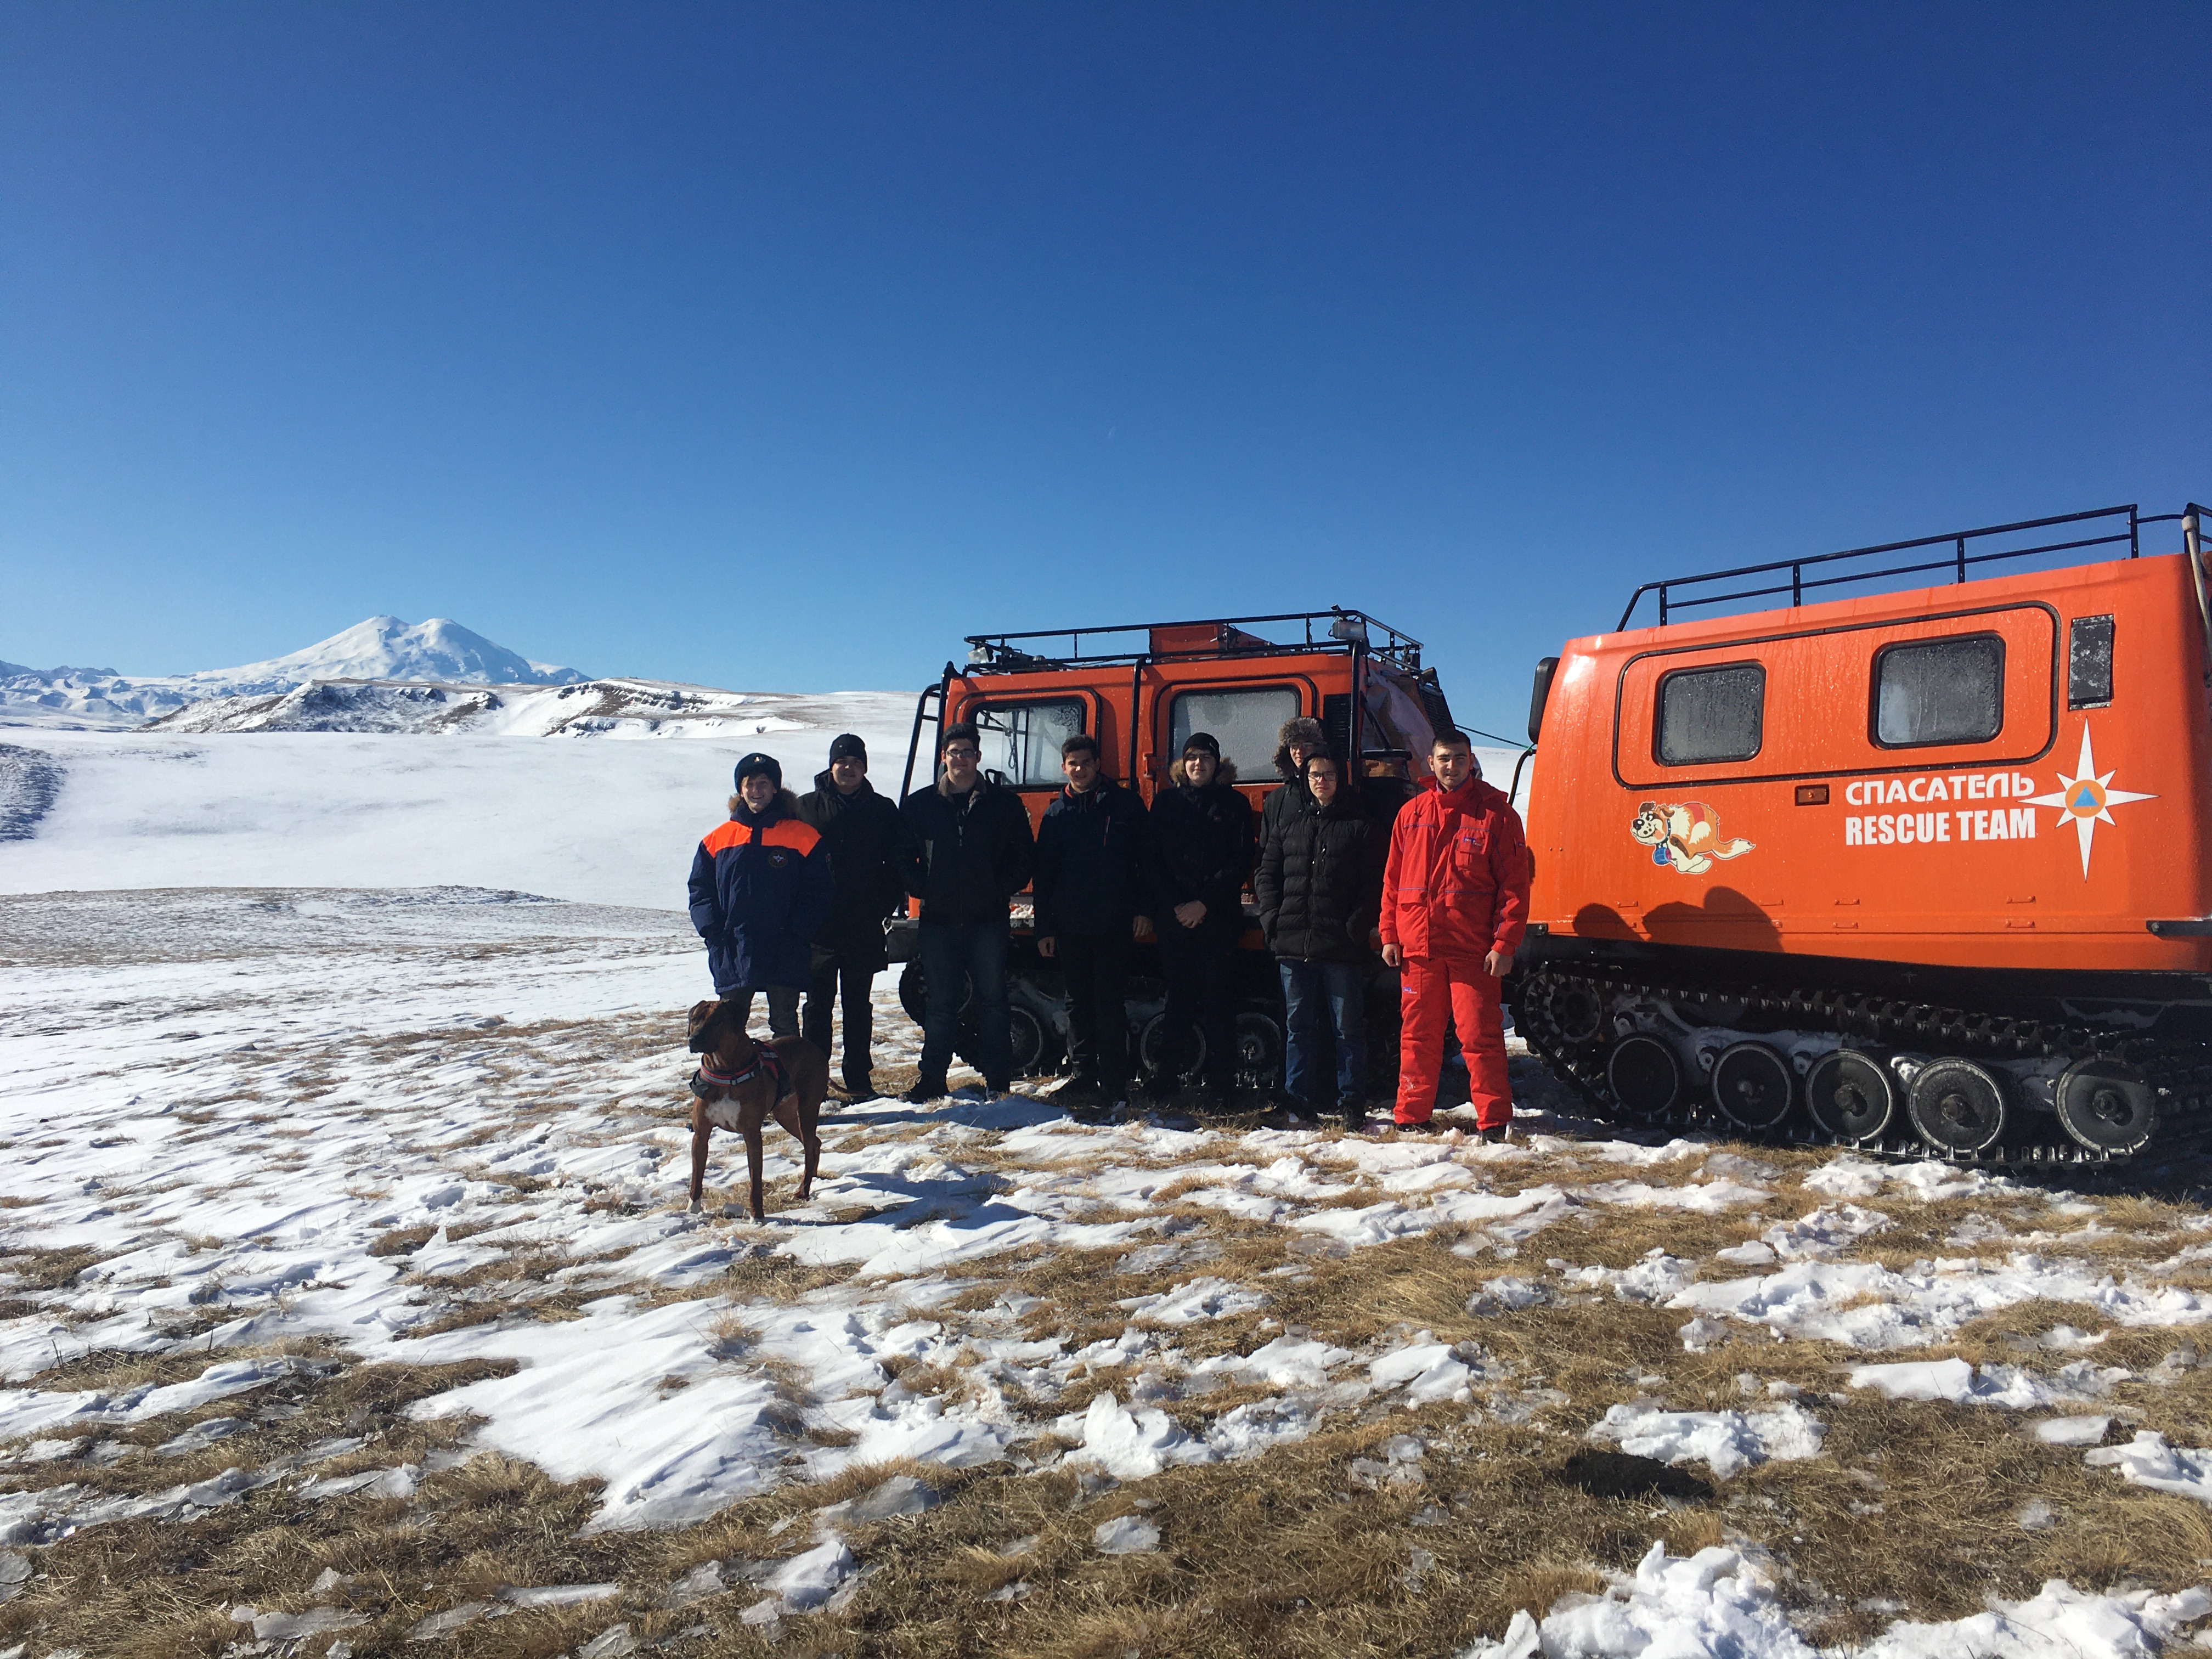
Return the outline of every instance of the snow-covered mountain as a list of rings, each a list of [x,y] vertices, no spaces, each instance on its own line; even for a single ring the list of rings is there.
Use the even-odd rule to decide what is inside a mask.
[[[163,717],[149,729],[166,733],[261,732],[331,732],[649,738],[696,737],[737,742],[784,733],[854,730],[903,735],[914,706],[914,693],[746,694],[681,684],[614,678],[552,686],[489,687],[452,683],[313,681],[280,695],[228,696],[201,701]]]
[[[434,618],[416,625],[391,616],[379,615],[301,651],[257,663],[178,677],[188,687],[204,687],[201,696],[267,695],[288,691],[311,680],[402,680],[485,684],[558,684],[579,682],[587,678],[575,669],[531,661],[449,619]]]
[[[527,659],[448,619],[433,618],[418,625],[383,615],[370,618],[299,652],[240,666],[171,675],[126,676],[107,668],[61,667],[44,671],[0,662],[0,726],[29,726],[58,729],[127,729],[164,717],[206,698],[281,696],[316,681],[425,681],[448,684],[559,685],[580,683],[586,678],[576,669]]]

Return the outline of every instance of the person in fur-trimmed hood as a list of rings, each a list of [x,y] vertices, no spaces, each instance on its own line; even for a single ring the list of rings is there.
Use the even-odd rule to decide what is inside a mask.
[[[1324,729],[1320,720],[1301,715],[1285,721],[1279,730],[1279,746],[1273,759],[1276,771],[1285,782],[1263,799],[1259,838],[1261,846],[1265,847],[1276,830],[1285,812],[1310,804],[1311,797],[1303,772],[1308,757],[1326,751],[1328,744]]]
[[[1186,1074],[1194,1029],[1205,1040],[1205,1089],[1209,1106],[1225,1110],[1231,1105],[1236,1071],[1235,1003],[1231,959],[1245,924],[1241,895],[1252,868],[1255,846],[1253,809],[1236,787],[1236,767],[1222,759],[1217,740],[1206,732],[1192,732],[1150,811],[1148,858],[1163,975],[1167,982],[1168,1076]]]
[[[748,1015],[754,994],[767,992],[771,1032],[778,1036],[799,1035],[799,999],[811,975],[811,938],[831,908],[834,879],[819,834],[799,817],[797,798],[782,786],[780,763],[764,753],[751,753],[737,763],[728,819],[701,839],[689,877],[690,914],[695,927],[707,942],[709,968],[717,998],[738,1001],[741,1023]]]

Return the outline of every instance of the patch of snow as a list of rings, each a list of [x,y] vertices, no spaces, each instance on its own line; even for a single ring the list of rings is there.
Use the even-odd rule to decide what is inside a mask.
[[[1550,1659],[1599,1659],[1599,1656],[1726,1655],[1734,1659],[1816,1659],[1814,1652],[1790,1626],[1766,1571],[1732,1549],[1711,1547],[1686,1559],[1669,1557],[1662,1543],[1655,1542],[1632,1574],[1617,1582],[1601,1596],[1568,1596],[1540,1621],[1541,1652]]]
[[[1170,1328],[1254,1312],[1266,1304],[1267,1297],[1219,1278],[1205,1278],[1153,1295],[1125,1299],[1115,1304],[1130,1313],[1131,1323]]]
[[[1504,1276],[1485,1282],[1479,1291],[1468,1299],[1467,1312],[1476,1316],[1504,1311],[1517,1311],[1550,1301],[1550,1293],[1543,1285],[1513,1276]]]
[[[1068,1462],[1093,1463],[1121,1480],[1147,1478],[1174,1464],[1209,1461],[1211,1454],[1203,1442],[1194,1442],[1164,1412],[1155,1409],[1124,1409],[1110,1389],[1094,1396],[1081,1418],[1063,1419],[1082,1435],[1082,1443],[1066,1455]]]
[[[1970,1654],[1976,1659],[2145,1659],[2160,1652],[2185,1626],[2212,1611],[2212,1594],[2200,1588],[2168,1595],[2140,1589],[2106,1594],[2076,1590],[2065,1580],[2051,1580],[2033,1598],[2012,1603],[1991,1596],[1988,1612],[1941,1624],[1899,1621],[1857,1651],[1858,1659],[1951,1659]]]
[[[1103,1554],[1117,1555],[1152,1552],[1158,1549],[1161,1536],[1158,1527],[1138,1516],[1126,1516],[1098,1524],[1093,1530],[1094,1547]]]
[[[1433,1342],[1416,1342],[1372,1361],[1367,1368],[1370,1380],[1378,1389],[1405,1389],[1408,1403],[1416,1406],[1443,1401],[1463,1401],[1470,1397],[1471,1368],[1456,1357],[1449,1346]]]
[[[2100,1371],[2084,1360],[2072,1363],[2048,1380],[2009,1364],[1974,1366],[1957,1358],[1942,1361],[1903,1362],[1853,1367],[1848,1376],[1849,1387],[1875,1389],[1890,1400],[1937,1401],[2025,1410],[2039,1409],[2058,1402],[2093,1399],[2130,1374],[2119,1370]]]
[[[1587,1432],[1590,1439],[1617,1443],[1624,1452],[1676,1464],[1694,1461],[1705,1461],[1717,1478],[1726,1480],[1752,1466],[1771,1461],[1793,1461],[1818,1456],[1826,1426],[1793,1402],[1768,1411],[1670,1412],[1647,1401],[1613,1406]]]
[[[857,1571],[857,1563],[843,1540],[832,1537],[810,1550],[788,1559],[767,1577],[764,1584],[779,1595],[782,1611],[787,1613],[805,1613],[819,1607]]]
[[[2112,1419],[2105,1415],[2076,1415],[2039,1419],[2029,1425],[2037,1438],[2047,1443],[2065,1446],[2096,1446],[2101,1442]]]
[[[1599,1289],[1610,1288],[1618,1299],[1651,1304],[1667,1302],[1695,1280],[1698,1266],[1693,1261],[1669,1255],[1663,1248],[1654,1247],[1637,1265],[1623,1270],[1595,1266],[1569,1270],[1563,1276],[1566,1283]]]
[[[2140,1430],[2130,1444],[2094,1449],[2085,1454],[2085,1462],[2091,1466],[2116,1468],[2128,1482],[2212,1504],[2212,1450],[2169,1447],[2162,1432]]]

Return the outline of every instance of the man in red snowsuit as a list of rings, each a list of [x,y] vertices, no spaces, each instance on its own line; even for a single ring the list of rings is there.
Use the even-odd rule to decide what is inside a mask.
[[[1432,776],[1395,818],[1385,873],[1379,927],[1384,961],[1401,970],[1401,1073],[1395,1116],[1399,1126],[1425,1126],[1432,1116],[1447,1015],[1455,1024],[1470,1075],[1472,1102],[1485,1139],[1503,1139],[1512,1113],[1503,1036],[1499,987],[1525,933],[1531,867],[1521,821],[1505,795],[1483,781],[1467,737],[1449,729],[1436,737],[1431,756]]]

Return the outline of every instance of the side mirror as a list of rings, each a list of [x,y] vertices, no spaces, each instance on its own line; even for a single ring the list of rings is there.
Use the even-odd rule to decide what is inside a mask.
[[[1548,694],[1559,659],[1556,657],[1547,657],[1540,659],[1535,669],[1528,723],[1528,734],[1531,745],[1537,743]]]

